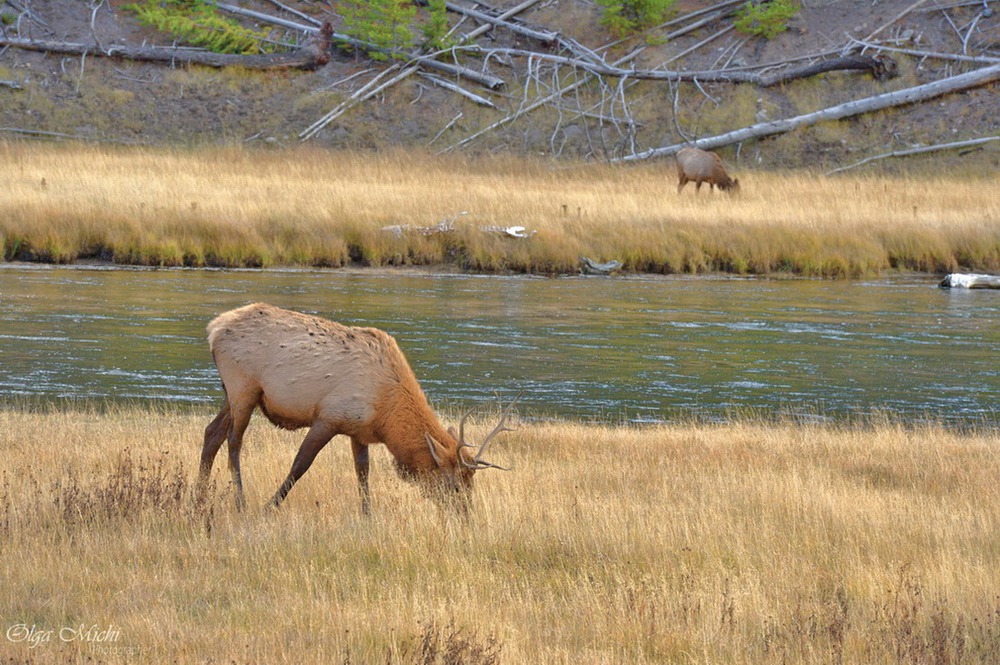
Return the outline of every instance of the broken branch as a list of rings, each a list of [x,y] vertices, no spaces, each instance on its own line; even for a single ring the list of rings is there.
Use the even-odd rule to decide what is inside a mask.
[[[889,158],[908,156],[912,155],[951,149],[975,146],[998,140],[1000,140],[1000,136],[994,136],[962,141],[939,144],[895,151],[869,157],[861,160],[852,164],[827,171],[825,175],[830,175],[852,169],[873,161]]]
[[[444,88],[469,99],[478,105],[496,108],[492,101],[481,96],[473,93],[451,82],[445,80],[437,76],[424,72],[418,74],[423,78],[430,81],[440,87]]]

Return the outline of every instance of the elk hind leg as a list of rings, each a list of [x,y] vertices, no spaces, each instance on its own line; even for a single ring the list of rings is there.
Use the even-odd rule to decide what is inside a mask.
[[[361,502],[361,510],[363,515],[370,515],[371,509],[370,505],[369,476],[369,453],[368,446],[360,442],[356,439],[352,437],[351,441],[355,467],[358,483]]]
[[[308,470],[318,453],[332,438],[338,432],[331,426],[322,422],[316,422],[311,427],[301,445],[292,465],[290,472],[269,503],[273,507],[279,506],[297,480]]]
[[[256,399],[251,404],[237,404],[232,407],[231,424],[228,433],[227,441],[229,464],[236,495],[236,503],[237,509],[242,510],[245,506],[240,461],[240,456],[244,434],[248,426],[256,403]]]
[[[232,421],[228,399],[218,414],[205,429],[203,450],[201,455],[198,485],[198,491],[202,496],[205,491],[214,461],[223,441],[227,438]]]

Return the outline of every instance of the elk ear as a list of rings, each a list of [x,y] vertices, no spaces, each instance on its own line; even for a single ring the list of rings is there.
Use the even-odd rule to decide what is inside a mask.
[[[425,432],[425,437],[431,454],[436,464],[440,467],[444,467],[443,460],[445,452],[445,448],[428,433]]]

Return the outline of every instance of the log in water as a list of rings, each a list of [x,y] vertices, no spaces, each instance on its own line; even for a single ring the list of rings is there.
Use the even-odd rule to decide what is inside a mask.
[[[953,273],[946,276],[939,284],[942,288],[994,289],[1000,289],[1000,276],[980,274],[957,273]]]

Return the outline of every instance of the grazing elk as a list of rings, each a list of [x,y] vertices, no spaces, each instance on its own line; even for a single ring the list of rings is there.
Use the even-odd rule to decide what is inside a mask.
[[[272,423],[286,429],[309,428],[287,476],[271,500],[271,506],[278,506],[324,446],[337,434],[350,436],[363,513],[370,513],[368,444],[382,442],[388,448],[402,477],[418,481],[433,498],[455,501],[459,509],[465,512],[475,471],[486,468],[502,468],[481,459],[495,435],[508,429],[505,424],[513,403],[502,412],[500,421],[477,448],[464,441],[464,425],[469,412],[462,417],[458,434],[440,424],[407,361],[393,337],[379,329],[345,326],[334,322],[257,302],[222,314],[207,324],[208,340],[225,392],[225,405],[205,430],[199,484],[204,487],[223,439],[228,441],[229,462],[239,508],[244,506],[240,466],[241,442],[253,411],[257,406]]]
[[[740,187],[738,179],[731,179],[728,175],[720,157],[714,153],[691,147],[685,147],[678,151],[676,158],[677,169],[679,181],[677,188],[678,195],[688,182],[695,181],[697,194],[703,182],[709,183],[712,190],[716,185],[721,190],[733,194],[739,192]]]

